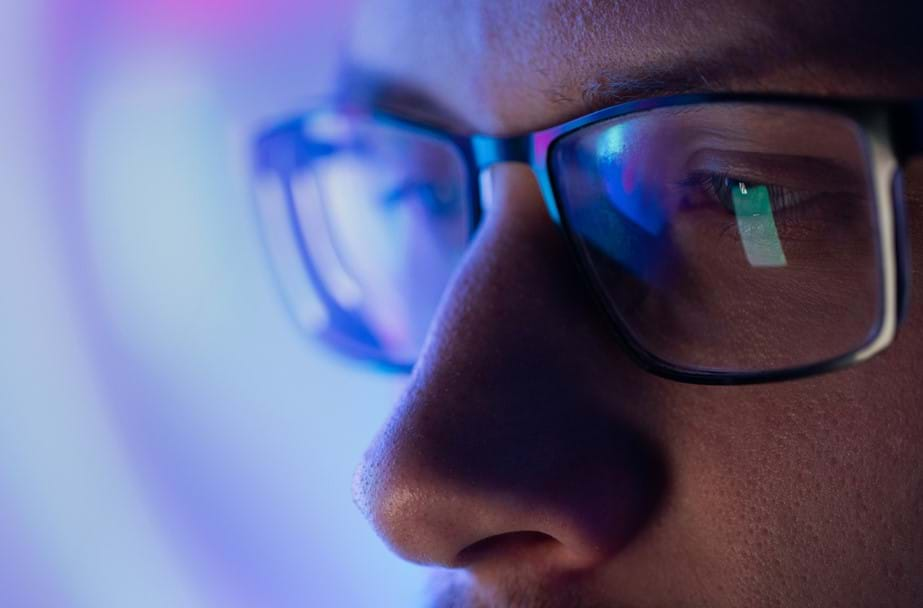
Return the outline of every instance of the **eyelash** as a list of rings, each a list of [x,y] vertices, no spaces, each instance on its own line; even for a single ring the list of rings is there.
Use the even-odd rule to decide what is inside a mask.
[[[731,176],[723,173],[696,172],[681,184],[685,187],[698,187],[716,200],[730,213],[735,213],[731,190],[739,184],[743,184],[750,187],[764,186],[768,189],[774,212],[789,210],[800,206],[814,197],[816,193],[797,191],[772,184],[762,184],[758,182]]]
[[[784,231],[786,239],[790,241],[809,241],[825,237],[829,230],[859,225],[867,220],[864,209],[868,206],[863,201],[862,196],[847,192],[834,192],[823,190],[800,190],[733,177],[725,173],[697,172],[682,182],[684,205],[700,206],[713,209],[716,201],[725,215],[719,232],[723,235],[735,235],[738,228],[737,214],[730,189],[741,183],[753,188],[765,186],[768,190],[775,221],[780,232]],[[703,197],[708,201],[700,202]]]

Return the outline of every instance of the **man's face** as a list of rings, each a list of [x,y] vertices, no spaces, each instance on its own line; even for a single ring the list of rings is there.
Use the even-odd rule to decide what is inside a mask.
[[[507,164],[492,169],[486,219],[448,289],[421,358],[392,419],[372,446],[356,480],[357,501],[392,549],[409,560],[451,569],[440,582],[438,606],[826,606],[919,605],[923,598],[923,411],[923,298],[915,298],[895,344],[882,355],[847,371],[801,381],[752,387],[702,387],[666,381],[642,372],[627,359],[580,279],[563,238],[551,223],[529,167]],[[540,129],[623,100],[689,90],[794,93],[813,95],[903,97],[923,96],[923,47],[916,41],[920,9],[837,2],[601,2],[589,0],[380,1],[363,5],[351,51],[351,62],[400,86],[410,85],[448,110],[430,118],[459,131],[514,135]],[[905,175],[914,276],[923,265],[923,166],[911,164]],[[404,102],[404,111],[420,114],[421,105]]]

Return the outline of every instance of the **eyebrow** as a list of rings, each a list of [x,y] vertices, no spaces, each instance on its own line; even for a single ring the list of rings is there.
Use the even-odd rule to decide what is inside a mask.
[[[707,54],[699,54],[679,62],[672,60],[662,65],[652,65],[626,73],[624,69],[616,68],[604,69],[585,80],[579,88],[582,102],[589,111],[641,99],[683,94],[725,92],[757,92],[740,86],[744,82],[760,82],[767,71],[775,69],[778,57],[765,56],[751,49],[727,47]],[[556,94],[563,100],[573,102],[558,88],[549,93],[553,100]]]
[[[584,84],[581,90],[581,102],[585,104],[590,111],[609,106],[641,99],[692,93],[712,92],[716,90],[715,84],[698,71],[692,72],[671,71],[667,72],[649,72],[639,76],[629,76],[605,73]]]
[[[697,56],[681,64],[673,63],[662,67],[654,66],[630,74],[618,69],[604,70],[581,81],[577,86],[567,82],[540,91],[553,107],[567,109],[547,124],[537,125],[537,129],[546,128],[600,109],[642,99],[692,93],[701,93],[731,90],[727,83],[729,76],[746,72],[746,76],[758,78],[758,62],[748,60],[744,66]],[[473,127],[420,86],[387,75],[348,59],[341,65],[337,85],[342,99],[396,112],[451,132],[476,132]]]
[[[338,95],[341,101],[349,101],[368,105],[375,108],[399,113],[403,115],[449,131],[457,131],[470,127],[465,120],[452,111],[422,88],[367,68],[355,62],[347,60],[341,66],[337,79]]]
[[[474,133],[478,130],[466,120],[440,102],[423,88],[365,67],[354,61],[346,60],[341,65],[337,78],[337,95],[339,100],[362,104],[401,115],[450,132],[461,133]],[[567,106],[567,111],[547,124],[537,126],[537,130],[555,125],[602,108],[640,99],[712,90],[710,81],[698,71],[696,77],[689,77],[690,71],[666,70],[662,72],[646,71],[642,76],[629,76],[604,73],[585,83],[578,100],[562,88],[547,89],[542,92],[553,106]]]

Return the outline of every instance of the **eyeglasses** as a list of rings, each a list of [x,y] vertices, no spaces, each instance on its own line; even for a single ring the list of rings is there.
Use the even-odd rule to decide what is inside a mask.
[[[891,345],[907,305],[909,270],[899,166],[923,149],[923,104],[919,102],[841,101],[795,97],[714,94],[676,96],[617,105],[547,130],[511,138],[458,135],[375,109],[338,105],[317,109],[260,135],[255,156],[259,213],[281,288],[299,326],[343,352],[397,369],[409,369],[419,354],[440,299],[482,218],[480,172],[499,162],[529,163],[539,181],[549,214],[570,242],[582,273],[610,318],[614,336],[641,368],[670,379],[700,384],[746,384],[797,378],[827,372],[869,359]]]

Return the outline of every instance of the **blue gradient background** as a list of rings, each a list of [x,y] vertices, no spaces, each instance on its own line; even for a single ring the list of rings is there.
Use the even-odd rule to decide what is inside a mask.
[[[350,503],[351,475],[363,449],[384,419],[401,381],[330,358],[295,332],[276,293],[254,222],[247,161],[249,137],[264,120],[296,110],[330,89],[349,2],[314,0],[16,0],[0,3],[0,125],[5,138],[0,150],[0,413],[0,607],[130,607],[267,606],[405,607],[421,605],[424,572],[392,558]]]

